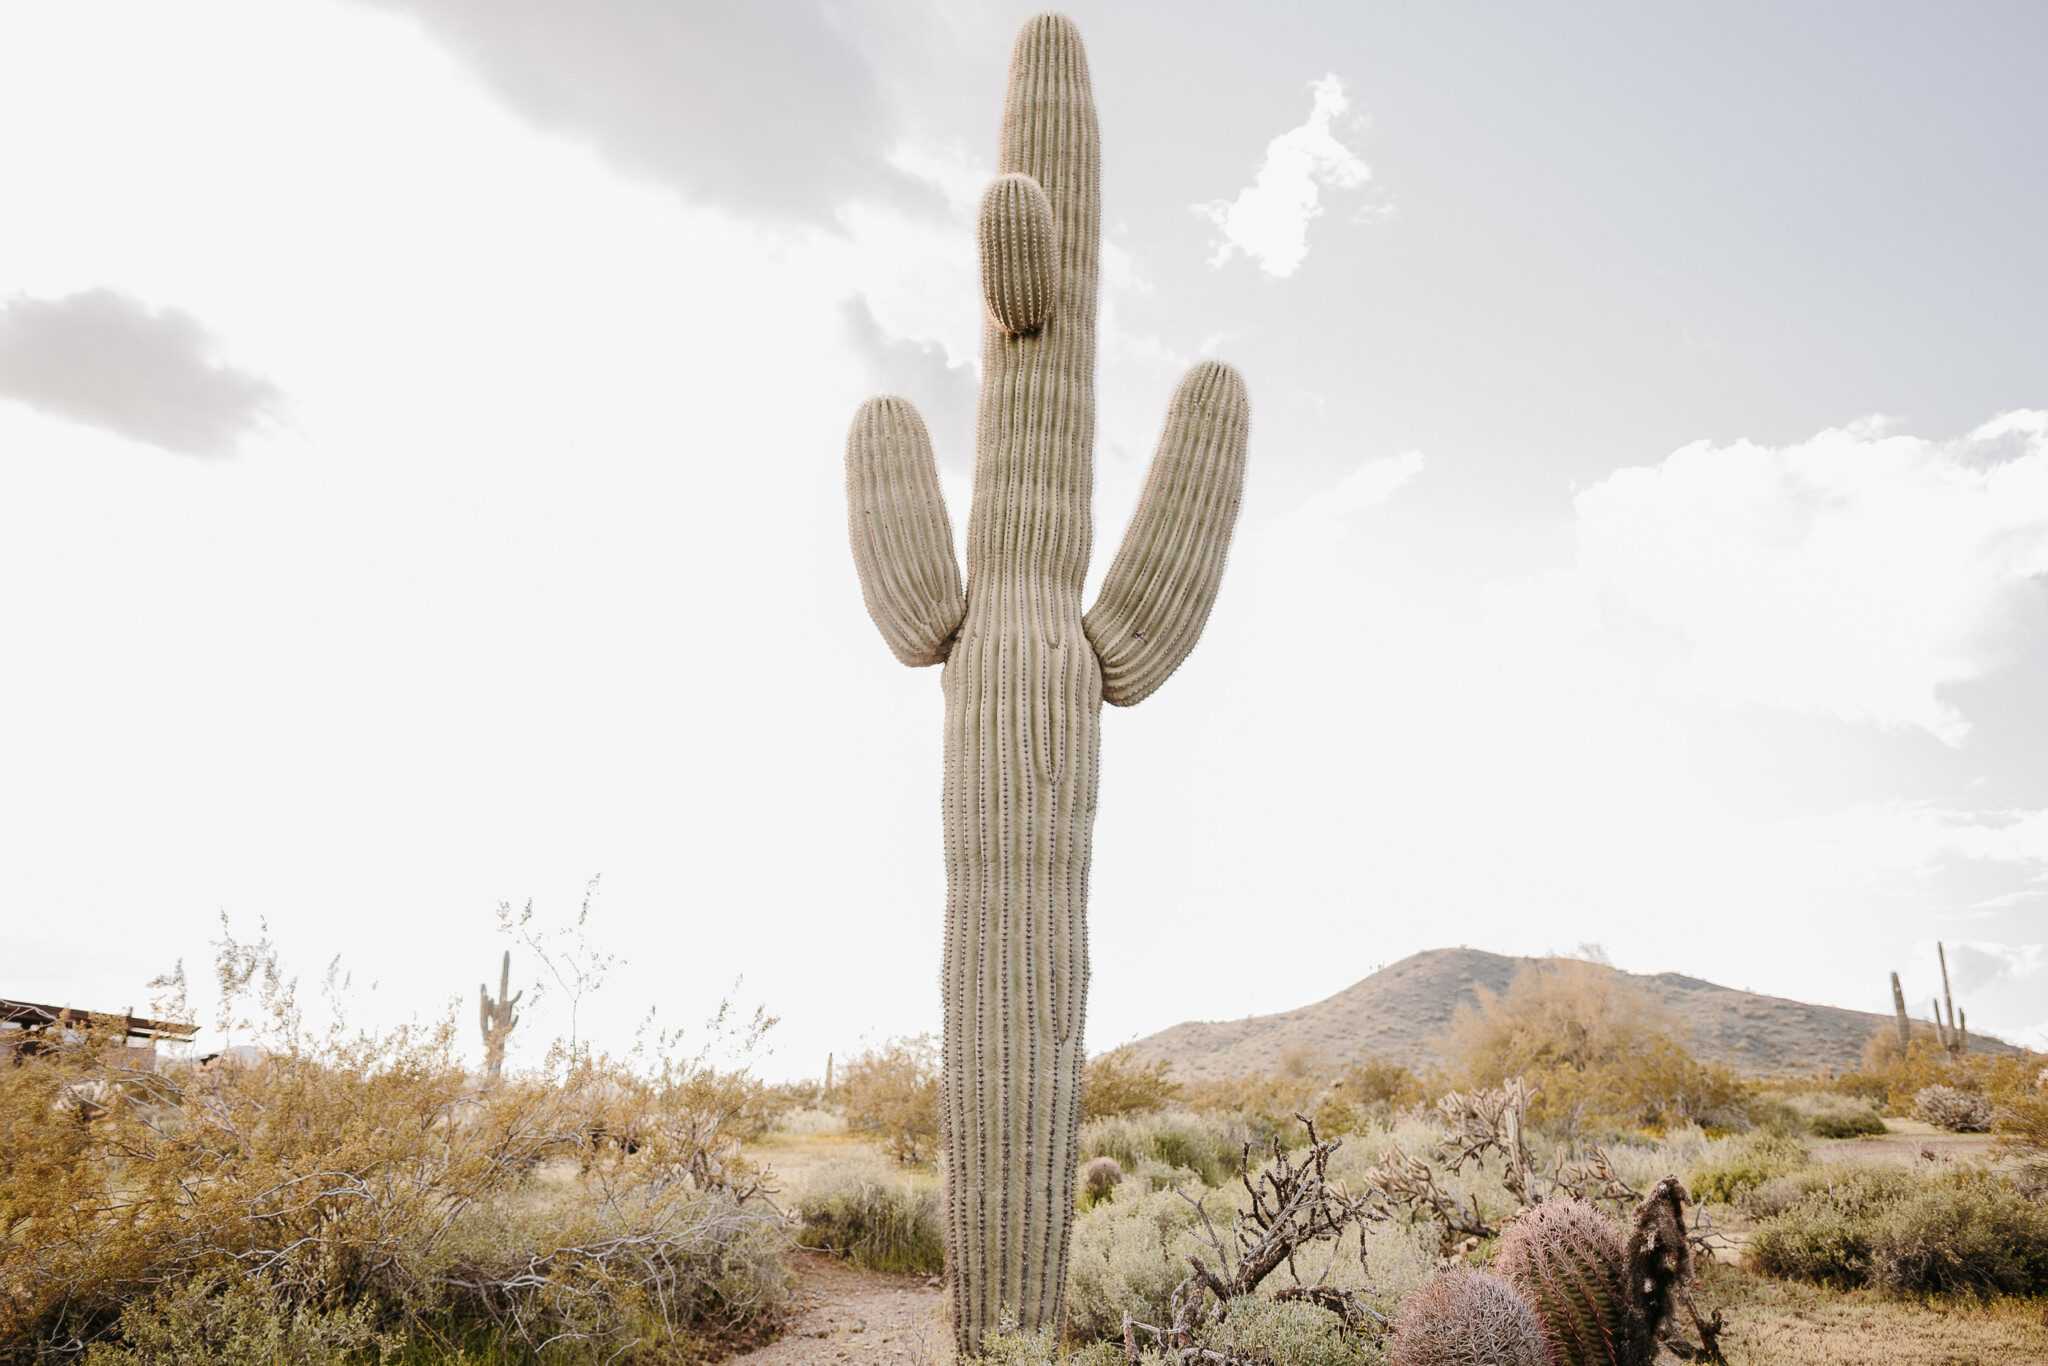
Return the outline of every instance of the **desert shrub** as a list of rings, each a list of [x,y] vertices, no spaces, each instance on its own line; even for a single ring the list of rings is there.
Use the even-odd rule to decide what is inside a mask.
[[[1765,1182],[1740,1200],[1744,1211],[1759,1219],[1773,1217],[1801,1204],[1823,1204],[1862,1219],[1909,1196],[1925,1178],[1913,1169],[1889,1162],[1809,1164]]]
[[[1376,1123],[1388,1123],[1396,1111],[1421,1104],[1427,1096],[1424,1085],[1415,1073],[1401,1064],[1371,1060],[1351,1066],[1322,1094],[1309,1113],[1319,1133],[1328,1137],[1362,1133]]]
[[[1849,1289],[1871,1286],[1891,1295],[1966,1295],[2033,1294],[2048,1292],[2048,1214],[2000,1174],[1980,1169],[1928,1173],[1907,1168],[1870,1166],[1804,1173],[1767,1192],[1767,1213],[1752,1234],[1745,1253],[1754,1268],[1768,1274]]]
[[[1227,1316],[1198,1333],[1197,1347],[1218,1355],[1203,1359],[1284,1364],[1288,1366],[1379,1366],[1387,1359],[1375,1342],[1349,1329],[1341,1318],[1323,1308],[1297,1301],[1283,1302],[1257,1296],[1246,1296],[1231,1300]]]
[[[1787,1136],[1760,1131],[1714,1142],[1688,1172],[1685,1183],[1695,1199],[1703,1203],[1737,1203],[1769,1181],[1799,1169],[1813,1161],[1804,1144]]]
[[[1199,1217],[1191,1204],[1173,1191],[1160,1191],[1136,1199],[1122,1198],[1095,1206],[1077,1217],[1073,1233],[1067,1297],[1069,1335],[1080,1342],[1120,1338],[1123,1315],[1127,1312],[1142,1322],[1169,1322],[1173,1289],[1188,1275],[1187,1254],[1207,1250],[1194,1233]]]
[[[1362,1106],[1383,1106],[1389,1109],[1403,1109],[1421,1103],[1426,1097],[1426,1089],[1420,1077],[1408,1067],[1397,1063],[1379,1060],[1366,1060],[1347,1069],[1337,1083],[1347,1098]]]
[[[1916,1117],[1945,1130],[1960,1133],[1981,1133],[1990,1131],[1994,1112],[1992,1104],[1986,1097],[1953,1087],[1939,1084],[1922,1088],[1913,1099]]]
[[[1551,960],[1523,968],[1500,996],[1480,989],[1477,1005],[1459,1010],[1450,1043],[1453,1079],[1467,1089],[1492,1088],[1520,1076],[1533,1090],[1528,1119],[1537,1126],[1568,1133],[1662,1129],[1690,1122],[1721,1129],[1745,1129],[1754,1088],[1726,1067],[1699,1062],[1678,1040],[1678,1026],[1644,991],[1610,969],[1576,960]]]
[[[985,1335],[979,1356],[963,1360],[962,1366],[1126,1366],[1126,1357],[1119,1344],[1104,1342],[1091,1343],[1072,1351],[1062,1351],[1050,1329],[1029,1335],[1007,1327]],[[1141,1366],[1164,1366],[1156,1355],[1148,1353],[1141,1358]]]
[[[1392,1366],[1542,1366],[1546,1359],[1538,1321],[1527,1302],[1503,1278],[1484,1271],[1450,1270],[1431,1278],[1401,1305],[1392,1342]]]
[[[936,1045],[928,1035],[896,1040],[864,1053],[847,1065],[838,1089],[849,1130],[879,1137],[898,1161],[907,1164],[929,1161],[935,1154],[938,1135],[940,1071]]]
[[[940,1273],[944,1264],[943,1229],[938,1190],[928,1181],[917,1181],[872,1163],[848,1162],[815,1176],[795,1204],[800,1225],[796,1240],[803,1246],[829,1251],[865,1268],[887,1272]]]
[[[1886,1211],[1876,1220],[1869,1282],[1892,1295],[1967,1295],[1986,1298],[2002,1295],[2032,1295],[2048,1292],[2048,1213],[2008,1185],[1991,1177],[1934,1184]]]
[[[1084,1123],[1079,1140],[1082,1161],[1103,1156],[1114,1158],[1127,1172],[1140,1171],[1148,1161],[1181,1170],[1209,1185],[1221,1185],[1233,1179],[1241,1167],[1246,1144],[1254,1141],[1247,1125],[1236,1117],[1171,1110],[1154,1114],[1118,1116]]]
[[[1744,1253],[1751,1267],[1768,1276],[1811,1281],[1838,1289],[1852,1289],[1867,1284],[1873,1255],[1872,1222],[1821,1201],[1810,1205],[1799,1205],[1760,1224],[1752,1233]]]
[[[1886,1028],[1875,1031],[1865,1046],[1861,1070],[1836,1079],[1833,1089],[1876,1103],[1888,1114],[1912,1114],[1917,1095],[1928,1086],[1947,1086],[1984,1095],[1995,1105],[2007,1103],[2032,1092],[2042,1063],[2040,1054],[1993,1054],[1973,1052],[1956,1057],[1939,1047],[1931,1031],[1917,1032],[1903,1051],[1893,1030]]]
[[[170,1341],[194,1344],[180,1359],[312,1355],[370,1332],[396,1340],[461,1338],[520,1354],[562,1334],[595,1352],[656,1358],[665,1346],[773,1321],[787,1297],[782,1221],[754,1191],[739,1145],[759,1083],[691,1060],[644,1071],[582,1051],[554,1053],[543,1070],[479,1092],[456,1058],[454,1017],[380,1036],[307,1035],[269,945],[230,945],[224,986],[261,982],[270,1053],[258,1066],[134,1072],[122,1049],[88,1041],[0,1066],[0,1360],[34,1359],[69,1342],[107,1358],[165,1359]],[[86,1086],[101,1099],[99,1117],[82,1123],[62,1100]]]
[[[96,1343],[85,1353],[86,1366],[151,1366],[203,1361],[218,1366],[324,1366],[354,1356],[371,1357],[395,1344],[375,1331],[373,1306],[367,1302],[330,1310],[294,1304],[292,1296],[271,1278],[257,1275],[234,1280],[221,1275],[204,1275],[165,1288],[129,1304],[119,1316],[117,1341]]]
[[[1852,1097],[1821,1092],[1799,1094],[1787,1098],[1785,1104],[1802,1122],[1805,1131],[1819,1138],[1836,1139],[1878,1135],[1887,1131],[1882,1116],[1869,1104]]]
[[[1179,1098],[1182,1087],[1167,1075],[1167,1063],[1161,1059],[1146,1065],[1137,1061],[1131,1046],[1127,1045],[1091,1059],[1084,1068],[1081,1105],[1084,1120],[1156,1112]]]
[[[2048,1091],[2018,1096],[1999,1111],[1996,1126],[2000,1134],[1999,1148],[2000,1154],[2016,1163],[2023,1188],[2038,1198],[2048,1194]]]
[[[1124,1180],[1124,1173],[1120,1164],[1113,1157],[1101,1156],[1089,1160],[1081,1169],[1080,1176],[1084,1193],[1092,1204],[1110,1198],[1115,1188]]]

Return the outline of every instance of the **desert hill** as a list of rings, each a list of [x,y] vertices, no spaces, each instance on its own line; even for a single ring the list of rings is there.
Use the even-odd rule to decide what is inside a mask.
[[[1179,1079],[1200,1080],[1274,1071],[1289,1059],[1332,1070],[1371,1057],[1420,1068],[1437,1061],[1457,1008],[1473,1003],[1480,987],[1500,994],[1520,968],[1541,961],[1460,948],[1425,951],[1394,963],[1325,1000],[1282,1013],[1233,1021],[1180,1023],[1133,1044],[1138,1061],[1164,1060]],[[1649,975],[1621,973],[1692,1030],[1690,1045],[1698,1056],[1756,1074],[1854,1069],[1873,1030],[1892,1025],[1892,1016],[1800,1002],[1738,990],[1675,973]],[[1974,1051],[2015,1052],[2002,1041],[1972,1036]]]

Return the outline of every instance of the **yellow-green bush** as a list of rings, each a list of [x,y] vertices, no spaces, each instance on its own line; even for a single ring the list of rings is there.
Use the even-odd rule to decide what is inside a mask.
[[[1773,1211],[1755,1228],[1745,1252],[1752,1267],[1764,1273],[1847,1289],[1868,1286],[1891,1295],[2030,1295],[2048,1293],[2048,1213],[2000,1174],[1980,1169],[1926,1173],[1900,1167],[1803,1176],[1790,1190],[1777,1191]]]
[[[870,1270],[938,1274],[944,1266],[943,1230],[937,1187],[929,1180],[911,1178],[869,1162],[850,1161],[812,1177],[796,1202],[800,1245],[832,1252]]]
[[[1212,1187],[1233,1180],[1242,1165],[1245,1147],[1254,1140],[1249,1126],[1234,1116],[1173,1110],[1155,1113],[1117,1116],[1083,1123],[1080,1140],[1081,1161],[1103,1156],[1114,1158],[1126,1172],[1144,1173],[1147,1162],[1173,1167]]]
[[[1167,1064],[1161,1059],[1145,1065],[1137,1062],[1129,1045],[1090,1059],[1084,1070],[1082,1088],[1083,1120],[1155,1112],[1179,1099],[1181,1086],[1167,1075]]]
[[[1462,1008],[1455,1019],[1450,1047],[1453,1079],[1465,1089],[1493,1088],[1519,1076],[1532,1090],[1528,1119],[1537,1127],[1568,1133],[1654,1132],[1690,1122],[1721,1131],[1746,1129],[1755,1088],[1723,1065],[1700,1062],[1681,1043],[1679,1026],[1644,991],[1608,969],[1573,960],[1551,960],[1524,967],[1500,996],[1480,989],[1476,1006]]]
[[[1735,1204],[1770,1181],[1811,1164],[1812,1156],[1801,1142],[1788,1136],[1759,1131],[1715,1142],[1686,1175],[1686,1186],[1696,1200],[1705,1203]]]
[[[1097,1205],[1077,1217],[1074,1225],[1067,1297],[1069,1335],[1081,1342],[1119,1338],[1124,1313],[1155,1324],[1169,1321],[1172,1290],[1188,1275],[1187,1254],[1206,1250],[1194,1231],[1200,1221],[1191,1205],[1174,1191],[1161,1191],[1134,1198],[1126,1196]]]
[[[789,1288],[780,1257],[789,1240],[774,1209],[754,1197],[738,1144],[761,1095],[755,1079],[687,1062],[648,1073],[583,1052],[556,1051],[544,1070],[482,1090],[456,1060],[454,1018],[381,1036],[306,1035],[273,957],[261,976],[272,1013],[268,1056],[253,1066],[135,1072],[118,1040],[88,1040],[0,1067],[0,1362],[37,1359],[74,1342],[110,1361],[181,1359],[166,1343],[189,1342],[182,1360],[315,1357],[362,1340],[485,1344],[517,1355],[558,1336],[591,1352],[657,1359],[673,1345],[761,1328],[781,1315]],[[62,1099],[87,1088],[100,1097],[99,1117],[83,1123]],[[261,965],[267,945],[231,947]]]
[[[868,1050],[847,1065],[838,1089],[849,1129],[878,1137],[898,1161],[907,1165],[929,1161],[935,1154],[938,1135],[940,1069],[936,1045],[929,1035],[893,1040],[879,1048]]]

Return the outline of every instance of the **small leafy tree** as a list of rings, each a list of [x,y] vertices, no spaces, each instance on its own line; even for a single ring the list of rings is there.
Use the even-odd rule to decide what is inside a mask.
[[[938,1135],[940,1069],[937,1044],[929,1034],[892,1040],[878,1048],[867,1050],[847,1066],[840,1088],[849,1129],[879,1137],[897,1161],[906,1165],[928,1161],[934,1156]]]
[[[1129,1044],[1096,1057],[1087,1064],[1083,1075],[1082,1112],[1084,1120],[1106,1117],[1155,1112],[1181,1097],[1181,1085],[1167,1076],[1167,1064],[1163,1059],[1141,1064]]]

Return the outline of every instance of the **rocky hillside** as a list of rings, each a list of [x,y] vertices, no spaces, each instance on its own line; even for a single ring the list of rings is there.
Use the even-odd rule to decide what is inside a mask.
[[[1436,1061],[1457,1008],[1474,1002],[1478,988],[1502,993],[1519,968],[1540,961],[1460,948],[1425,951],[1390,965],[1328,999],[1287,1012],[1233,1021],[1182,1023],[1136,1042],[1139,1060],[1165,1059],[1176,1076],[1191,1080],[1269,1072],[1296,1058],[1316,1068],[1338,1069],[1355,1060],[1378,1057],[1419,1068]],[[1853,1069],[1872,1030],[1891,1026],[1891,1017],[1740,991],[1676,973],[1646,975],[1623,973],[1693,1031],[1690,1045],[1699,1056],[1757,1074]],[[2009,1044],[1977,1038],[1972,1044],[1983,1051],[2011,1051]]]

